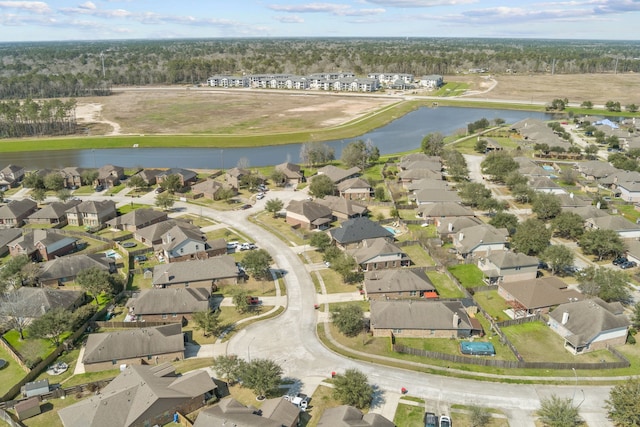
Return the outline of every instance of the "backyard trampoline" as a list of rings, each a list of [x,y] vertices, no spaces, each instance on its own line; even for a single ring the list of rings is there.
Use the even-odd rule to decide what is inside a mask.
[[[472,355],[495,356],[495,350],[493,344],[486,342],[462,342],[460,345],[460,349],[463,354],[468,355]]]

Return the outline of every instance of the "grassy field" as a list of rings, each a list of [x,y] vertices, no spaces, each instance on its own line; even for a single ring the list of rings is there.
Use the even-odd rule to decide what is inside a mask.
[[[464,293],[452,282],[450,278],[445,275],[445,274],[434,271],[429,271],[425,274],[429,277],[436,288],[440,297],[443,298],[460,298],[464,297]]]
[[[449,272],[466,288],[472,288],[482,286],[484,285],[483,278],[484,277],[482,271],[474,264],[459,264],[448,268]]]

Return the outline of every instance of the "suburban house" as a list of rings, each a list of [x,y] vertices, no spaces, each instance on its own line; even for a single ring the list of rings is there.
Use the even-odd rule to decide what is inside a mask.
[[[636,182],[640,182],[640,172],[636,171],[617,170],[617,171],[605,177],[598,180],[599,184],[605,187],[610,188],[615,190],[618,183],[622,183],[629,182],[633,183]]]
[[[453,235],[453,243],[456,250],[463,258],[479,256],[485,256],[494,251],[504,251],[507,244],[508,231],[505,229],[497,229],[487,223],[461,229],[458,233]]]
[[[610,216],[606,210],[597,208],[598,207],[590,205],[588,206],[582,206],[574,208],[564,208],[561,210],[571,212],[576,214],[580,216],[584,220],[591,218],[595,218],[599,217]]]
[[[480,257],[477,264],[479,269],[482,271],[486,282],[490,284],[517,282],[536,278],[539,261],[538,257],[530,256],[522,253],[518,253],[506,251],[493,251],[485,257]]]
[[[333,220],[333,214],[330,208],[314,201],[304,200],[300,201],[292,199],[286,209],[286,222],[294,227],[298,227],[309,230],[320,229],[327,229]]]
[[[63,177],[65,188],[72,189],[79,188],[83,184],[82,180],[82,176],[83,172],[89,170],[85,168],[71,167],[67,167],[57,172]],[[43,179],[45,175],[44,174]]]
[[[234,168],[227,170],[225,174],[225,182],[229,185],[236,190],[240,188],[242,181],[244,177],[250,174],[250,171],[240,168],[234,167]]]
[[[142,228],[167,220],[169,215],[165,212],[147,208],[139,208],[131,211],[123,215],[114,218],[106,222],[106,223],[110,228],[120,230],[134,232]]]
[[[435,202],[437,203],[432,203],[420,205],[417,210],[418,214],[429,224],[435,223],[434,220],[438,218],[449,217],[475,217],[475,214],[473,210],[456,202]]]
[[[577,291],[569,288],[565,282],[557,277],[551,276],[552,277],[536,278],[513,282],[503,282],[498,285],[498,294],[503,297],[512,308],[514,313],[515,318],[522,317],[538,313],[545,314],[552,308],[562,304],[574,301],[580,301],[584,299],[584,295]]]
[[[194,196],[200,196],[212,200],[220,200],[221,191],[226,187],[223,183],[210,179],[206,180],[195,184],[191,187],[191,191]]]
[[[110,200],[93,201],[87,200],[71,208],[66,211],[67,215],[68,224],[76,226],[96,227],[106,223],[109,220],[116,217],[117,215],[116,205],[114,201]]]
[[[158,245],[162,243],[163,236],[168,232],[175,227],[179,227],[184,231],[200,232],[199,227],[180,219],[167,219],[167,220],[159,222],[143,228],[137,229],[134,234],[134,239],[148,246]]]
[[[81,200],[70,200],[66,202],[53,202],[34,212],[26,218],[25,222],[29,224],[44,224],[56,226],[63,226],[67,224],[67,213],[66,211],[81,203]]]
[[[300,408],[282,397],[264,400],[260,409],[245,406],[236,400],[230,397],[222,400],[218,403],[200,412],[193,427],[231,426],[256,427],[297,427],[301,411]]]
[[[98,175],[94,184],[103,186],[103,188],[112,188],[119,185],[121,181],[125,176],[124,167],[116,166],[108,164],[103,166],[98,169]]]
[[[87,372],[93,372],[111,369],[116,369],[123,365],[150,365],[184,359],[184,340],[181,323],[171,323],[164,326],[120,329],[114,332],[94,333],[88,335],[84,353],[82,361]]]
[[[331,211],[334,219],[342,221],[357,217],[365,216],[369,213],[367,207],[351,200],[336,196],[325,196],[324,198],[315,200],[315,203],[328,207]]]
[[[437,163],[435,162],[441,163],[441,156],[430,156],[424,153],[417,152],[413,153],[403,156],[400,160],[399,166],[402,170],[411,169],[410,165],[415,162],[426,162]]]
[[[37,209],[37,203],[30,199],[22,199],[18,200],[13,200],[0,208],[0,226],[9,227],[21,227],[24,223],[28,216],[35,212]]]
[[[16,187],[21,182],[25,175],[25,169],[21,166],[9,164],[0,171],[0,187]]]
[[[407,188],[415,181],[427,179],[434,180],[442,180],[442,172],[429,169],[413,169],[403,170],[399,172],[398,177],[403,186]]]
[[[145,169],[141,171],[138,174],[144,181],[147,185],[152,186],[157,184],[157,176],[164,172],[160,169]]]
[[[366,272],[363,288],[365,297],[370,300],[408,299],[411,298],[437,298],[438,296],[436,288],[428,277],[423,269],[399,269],[395,270],[387,270]]]
[[[236,263],[234,258],[228,255],[199,260],[195,260],[158,265],[153,267],[153,278],[152,283],[155,288],[180,287],[203,287],[211,291],[217,289],[218,285],[225,284],[237,284],[239,280],[243,276]]]
[[[156,175],[156,180],[157,184],[161,184],[168,176],[175,175],[179,177],[179,181],[182,188],[192,185],[197,182],[197,173],[193,171],[181,168],[170,168],[172,169],[165,170],[160,173]]]
[[[476,327],[472,325],[469,315],[460,301],[433,301],[408,299],[410,300],[371,300],[370,305],[370,328],[374,337],[392,337],[390,336],[413,338],[462,338],[471,336],[475,331]]]
[[[546,170],[537,163],[529,158],[525,157],[515,157],[514,159],[519,165],[518,172],[524,176],[531,177],[548,177],[552,176],[555,172],[550,170]]]
[[[622,200],[629,202],[636,202],[640,201],[640,182],[628,181],[618,183],[616,189],[619,193]]]
[[[374,192],[370,184],[362,178],[357,177],[345,180],[336,185],[340,197],[349,200],[362,200],[367,201],[373,198]]]
[[[43,261],[48,261],[76,251],[78,238],[64,235],[45,229],[32,229],[8,244],[10,255],[14,257],[21,255],[27,255],[31,260],[36,262]]]
[[[301,183],[305,181],[304,171],[302,170],[300,166],[289,162],[286,162],[275,166],[275,170],[284,174],[285,178],[285,182],[275,184],[284,184],[294,186],[294,187]]]
[[[162,237],[162,242],[154,246],[154,252],[161,254],[168,263],[197,259],[202,259],[215,256],[222,255],[227,253],[226,242],[224,237],[208,243],[206,235],[199,230],[194,230],[175,226],[166,232]]]
[[[578,165],[578,170],[581,175],[586,179],[591,181],[595,181],[605,177],[611,174],[618,172],[619,170],[610,164],[599,160],[590,160],[592,161],[580,162]]]
[[[393,242],[394,238],[394,233],[366,217],[358,217],[346,221],[341,224],[339,228],[334,228],[329,231],[331,239],[338,246],[344,249],[354,248],[363,241],[369,239],[383,238]]]
[[[61,308],[72,312],[81,306],[86,302],[86,295],[84,291],[59,290],[46,288],[22,286],[12,292],[8,299],[19,301],[20,315],[21,317],[33,319],[41,317],[48,311]]]
[[[562,304],[549,313],[549,327],[565,339],[565,348],[573,354],[579,354],[614,346],[622,345],[626,342],[630,321],[623,312],[623,306],[619,303],[607,303],[599,298],[595,298]]]
[[[200,408],[214,396],[217,386],[205,370],[196,370],[178,376],[170,363],[153,366],[128,366],[100,392],[86,399],[62,409],[58,413],[64,427],[141,427],[157,425],[165,425],[173,421],[174,412],[185,414],[190,413]]]
[[[592,201],[588,198],[577,196],[572,192],[568,194],[564,193],[560,194],[556,194],[556,196],[560,202],[561,208],[572,208],[583,207],[592,205]]]
[[[362,271],[371,271],[405,267],[412,265],[410,257],[397,246],[385,238],[375,238],[373,239],[367,239],[363,241],[361,246],[347,251],[356,261]]]
[[[447,202],[458,203],[458,204],[462,203],[462,199],[458,195],[457,191],[445,191],[438,189],[425,189],[417,191],[412,197],[410,194],[409,198],[415,201],[418,206],[429,204]]]
[[[551,179],[547,177],[533,177],[529,179],[529,184],[530,188],[537,192],[547,193],[556,195],[559,194],[566,194],[565,189]]]
[[[8,244],[18,238],[22,235],[22,230],[18,228],[5,228],[7,229],[0,228],[0,257],[5,256],[9,251]]]
[[[625,255],[629,261],[633,261],[640,265],[640,241],[633,239],[629,239],[624,242],[626,249]],[[1,239],[1,233],[0,236]]]
[[[483,223],[482,220],[476,217],[471,217],[461,216],[459,217],[444,217],[436,218],[433,222],[436,227],[437,232],[441,239],[446,239],[450,242],[454,234],[456,234],[459,230],[478,225]]]
[[[603,217],[590,218],[585,221],[585,227],[587,230],[592,229],[597,229],[614,230],[622,239],[640,238],[640,225],[630,221],[621,216],[614,215],[601,216]]]
[[[162,321],[178,322],[184,324],[192,318],[193,313],[200,312],[210,311],[210,293],[208,289],[202,288],[179,288],[160,289],[145,289],[134,295],[127,301],[126,306],[129,310],[129,314],[134,315],[137,321]]]
[[[407,191],[414,194],[419,191],[424,189],[441,190],[451,190],[453,189],[448,182],[440,179],[432,179],[426,178],[411,182],[411,183],[406,187]]]
[[[325,409],[317,425],[319,427],[395,427],[394,423],[383,416],[379,414],[370,412],[366,414],[352,406],[344,405]]]
[[[348,179],[354,178],[360,175],[361,169],[357,167],[353,167],[347,170],[339,168],[332,165],[328,165],[321,168],[317,170],[317,175],[325,175],[331,179],[335,183],[333,184],[338,184]]]
[[[80,254],[71,256],[57,258],[43,263],[37,264],[39,268],[38,279],[39,284],[45,286],[64,286],[74,281],[76,277],[80,272],[89,268],[95,267],[113,274],[116,272],[115,259],[107,257],[103,254],[92,254],[90,255]]]

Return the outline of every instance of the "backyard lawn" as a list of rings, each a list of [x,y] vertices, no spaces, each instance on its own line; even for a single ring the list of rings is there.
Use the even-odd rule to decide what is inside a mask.
[[[441,298],[462,298],[465,296],[464,294],[451,279],[444,274],[433,271],[425,272],[429,278],[432,282]]]
[[[322,278],[324,282],[327,294],[336,293],[353,292],[357,291],[356,284],[345,284],[340,274],[330,268],[326,268],[318,271]]]
[[[408,255],[415,266],[423,267],[430,266],[434,266],[435,263],[431,256],[419,245],[412,245],[400,248]]]
[[[273,218],[272,214],[268,213],[266,211],[256,215],[254,222],[272,233],[288,245],[304,245],[305,243],[299,235],[293,232],[290,225],[286,223],[283,218]]]
[[[448,268],[452,275],[466,288],[472,288],[486,285],[482,282],[483,274],[481,270],[474,264],[459,264]]]
[[[478,304],[494,318],[498,321],[502,321],[509,320],[509,316],[504,311],[508,309],[509,307],[504,299],[498,295],[498,290],[493,290],[489,291],[484,291],[475,293],[474,298]]]
[[[333,398],[333,389],[322,385],[319,385],[312,395],[308,412],[301,413],[300,422],[300,427],[313,427],[317,425],[324,411],[329,408],[340,406],[340,402]]]
[[[0,371],[0,396],[1,396],[8,392],[11,387],[27,374],[5,349],[4,347],[0,347],[0,359],[3,359],[8,362],[8,365]]]
[[[430,338],[426,339],[410,338],[396,338],[396,344],[428,351],[436,352],[454,355],[461,355],[460,348],[460,344],[462,340],[445,338]],[[496,351],[496,356],[486,356],[491,359],[515,361],[516,357],[515,356],[506,345],[501,344],[498,339],[494,338],[495,339],[476,339],[475,342],[490,342],[493,344]]]

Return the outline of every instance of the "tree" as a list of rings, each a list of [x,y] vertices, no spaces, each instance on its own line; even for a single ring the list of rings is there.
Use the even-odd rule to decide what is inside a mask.
[[[487,409],[476,405],[472,405],[469,409],[470,413],[469,414],[470,421],[472,427],[483,427],[489,424],[491,420],[491,415]]]
[[[264,249],[252,250],[243,258],[242,263],[246,271],[259,280],[269,279],[271,275],[269,267],[273,262],[271,255]]]
[[[488,144],[487,140],[483,139],[478,139],[474,146],[474,151],[478,152],[479,153],[485,153],[487,149],[487,144]]]
[[[565,184],[568,185],[573,185],[577,182],[578,178],[577,173],[572,169],[566,168],[568,169],[563,169],[560,174],[560,181]],[[570,147],[573,148],[577,148],[579,154],[580,150],[578,147]]]
[[[605,402],[609,417],[617,426],[626,427],[640,426],[640,406],[638,403],[640,400],[640,378],[632,378],[621,382],[614,386],[610,391],[609,399]]]
[[[606,268],[597,268],[591,266],[577,273],[577,278],[580,290],[587,295],[596,296],[607,302],[616,301],[626,303],[630,301],[631,297],[628,288],[629,276],[623,271]]]
[[[24,177],[24,178],[22,182],[23,187],[35,189],[36,188],[43,188],[44,190],[44,178],[37,173],[33,172],[28,174]]]
[[[562,111],[564,110],[567,104],[567,102],[565,102],[565,100],[557,98],[552,101],[548,108],[549,109],[551,110]]]
[[[222,187],[217,193],[216,191],[215,197],[214,195],[215,200],[229,201],[235,194],[235,192],[232,188],[228,187]]]
[[[425,136],[421,142],[421,146],[422,152],[430,156],[439,156],[442,152],[444,148],[444,137],[442,134],[435,132],[437,133],[430,133]]]
[[[581,424],[581,420],[579,416],[579,409],[573,405],[572,399],[568,399],[561,398],[555,395],[552,395],[548,398],[541,399],[541,406],[537,413],[537,414],[544,425],[550,427],[569,427]]]
[[[505,178],[505,184],[511,191],[518,185],[528,185],[528,178],[521,174],[516,170],[508,174]]]
[[[574,254],[572,250],[562,245],[550,245],[541,253],[540,258],[549,264],[554,275],[565,268],[573,265],[574,258]]]
[[[140,175],[136,174],[128,179],[127,183],[127,187],[132,188],[136,190],[147,187],[147,184],[144,179]]]
[[[594,144],[590,144],[585,148],[585,152],[587,155],[589,159],[595,159],[597,154],[599,150],[599,148],[598,146]]]
[[[578,239],[584,232],[584,221],[578,214],[567,211],[562,211],[552,220],[552,228],[557,236],[565,238]]]
[[[94,300],[98,305],[98,296],[104,292],[109,292],[111,289],[111,274],[108,272],[97,267],[90,267],[90,268],[80,271],[76,277],[76,283],[88,293],[93,296]]]
[[[331,314],[332,321],[341,333],[349,337],[356,336],[364,330],[364,314],[361,307],[356,304],[338,305]]]
[[[547,193],[537,193],[533,201],[532,206],[532,212],[535,213],[540,220],[548,220],[553,218],[558,215],[561,211],[561,203],[559,198],[553,194]]]
[[[327,175],[321,174],[323,175],[318,175],[312,178],[309,188],[309,194],[313,196],[318,198],[322,198],[327,195],[334,195],[336,188],[334,183]]]
[[[359,166],[363,171],[369,162],[375,162],[379,157],[379,149],[373,145],[370,140],[365,141],[359,140],[347,145],[342,151],[341,160],[349,167]]]
[[[498,212],[489,222],[489,224],[497,228],[506,228],[509,232],[509,234],[513,234],[517,227],[518,223],[518,219],[515,215],[505,212]]]
[[[175,204],[175,200],[173,196],[170,193],[166,192],[165,193],[161,193],[156,196],[155,199],[155,203],[156,205],[164,210],[168,210],[169,209]]]
[[[633,310],[633,314],[631,318],[632,324],[632,326],[636,329],[640,329],[640,302],[638,302],[634,305]]]
[[[374,196],[377,201],[385,201],[386,199],[386,192],[383,186],[377,186],[374,191]]]
[[[530,218],[521,223],[517,226],[516,231],[511,241],[513,248],[517,251],[529,255],[535,255],[542,252],[549,244],[549,242],[551,235],[551,230],[548,229],[543,222],[537,219]]]
[[[249,311],[251,307],[247,299],[249,295],[247,291],[241,288],[235,288],[232,294],[232,301],[234,305],[237,312],[240,313],[245,313]]]
[[[240,377],[242,378],[243,386],[251,389],[258,396],[266,396],[268,392],[275,389],[281,384],[283,371],[281,367],[274,361],[267,359],[255,359],[241,364],[240,371]]]
[[[621,106],[620,102],[614,101],[607,101],[605,105],[605,106],[608,111],[615,112],[620,112],[621,110]]]
[[[215,335],[219,327],[219,319],[220,311],[218,310],[214,311],[206,310],[208,311],[194,312],[192,318],[197,328],[203,331],[205,337],[212,335]]]
[[[72,313],[62,308],[55,308],[48,311],[40,317],[33,320],[28,328],[29,335],[33,337],[49,339],[55,347],[60,346],[62,335],[70,329],[72,317]]]
[[[333,381],[334,389],[333,394],[335,399],[346,405],[353,406],[360,409],[365,409],[369,406],[373,397],[374,389],[368,382],[367,376],[362,372],[356,369],[347,369],[343,375],[336,375]]]
[[[64,177],[58,173],[53,172],[48,174],[44,178],[44,186],[46,190],[53,191],[57,191],[64,188]]]
[[[277,169],[274,169],[269,178],[277,187],[283,187],[285,186],[287,182],[287,178],[286,174],[282,171]]]
[[[586,230],[580,238],[579,242],[584,254],[597,256],[599,261],[605,258],[615,257],[624,252],[624,245],[618,233],[614,230],[602,229]]]
[[[317,142],[315,143],[306,143],[302,145],[300,152],[300,157],[301,161],[309,166],[313,166],[321,164],[325,164],[335,159],[335,150],[326,144],[324,143]]]
[[[95,182],[99,175],[98,171],[95,169],[88,169],[83,171],[82,171],[80,176],[81,178],[81,183],[84,185],[91,185]]]
[[[31,191],[30,195],[33,200],[39,203],[43,202],[46,198],[46,192],[44,189],[40,188],[36,188],[32,190]]]
[[[491,191],[482,184],[473,182],[469,182],[458,185],[458,194],[462,200],[464,204],[473,207],[477,207],[485,200],[492,197]]]
[[[182,187],[182,184],[180,176],[176,174],[170,174],[164,178],[160,184],[160,187],[166,190],[171,194],[173,194]]]
[[[64,188],[56,192],[56,197],[63,203],[69,200],[72,196],[71,192],[68,189]]]
[[[25,267],[30,264],[30,258],[26,255],[17,255],[19,256],[12,257],[3,264],[3,268],[0,269],[0,294],[8,290],[13,290],[22,285],[25,278],[24,271]]]
[[[503,151],[495,151],[486,156],[486,157],[481,164],[483,174],[491,176],[493,181],[504,182],[509,174],[514,171],[518,170],[519,164],[507,153]]]
[[[528,184],[524,183],[518,183],[513,187],[512,191],[512,195],[517,202],[522,203],[528,203],[535,198],[536,194],[534,190],[530,188]]]
[[[32,320],[25,314],[28,313],[30,302],[25,299],[20,299],[16,291],[12,291],[0,296],[0,318],[2,321],[0,324],[5,324],[8,328],[16,330],[20,336],[20,340],[24,340],[24,331]]]
[[[284,205],[283,201],[278,198],[274,198],[276,199],[271,199],[267,201],[265,205],[265,209],[266,211],[271,213],[274,219],[276,217],[277,213],[281,211],[282,210]]]
[[[241,360],[235,354],[223,355],[216,356],[213,360],[213,369],[221,378],[225,378],[228,383],[232,385],[240,374]]]
[[[626,111],[634,113],[638,111],[638,107],[637,105],[632,103],[625,106]]]
[[[582,107],[580,108],[591,109],[593,108],[593,104],[592,102],[587,100],[588,101],[583,101],[580,106]]]
[[[326,249],[331,246],[331,239],[328,234],[324,233],[313,233],[309,240],[309,244],[317,248],[319,252],[325,252]]]

